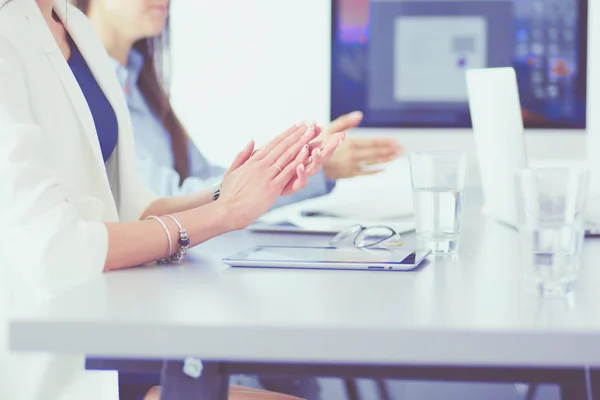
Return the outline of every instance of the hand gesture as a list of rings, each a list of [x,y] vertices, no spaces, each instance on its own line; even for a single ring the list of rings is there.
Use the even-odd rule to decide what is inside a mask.
[[[382,171],[381,169],[375,170],[365,170],[364,167],[383,163],[394,160],[402,154],[404,150],[402,146],[393,138],[347,138],[339,147],[328,160],[323,163],[323,169],[327,178],[333,180],[355,177],[356,176],[376,174]],[[321,136],[326,140],[339,132],[348,130],[357,127],[362,120],[363,116],[361,112],[354,112],[349,114],[344,115],[333,121]]]
[[[324,141],[315,141],[310,144],[309,151],[311,155],[308,160],[304,173],[300,174],[289,183],[283,191],[282,195],[289,195],[297,192],[306,187],[308,178],[319,172],[323,166],[332,156],[345,139],[346,135],[345,132],[336,132],[338,133],[329,134],[327,138],[324,138]],[[315,131],[317,135],[321,134],[321,128],[315,125]]]
[[[260,149],[254,152],[254,142],[250,142],[238,155],[224,177],[221,187],[221,194],[218,201],[223,203],[227,209],[234,230],[245,228],[272,207],[278,197],[282,195],[285,190],[292,191],[299,190],[306,185],[307,169],[311,172],[313,168],[311,164],[320,162],[314,158],[309,162],[311,157],[311,147],[309,143],[314,140],[318,133],[314,126],[303,125],[295,125]],[[318,148],[312,151],[318,157]]]

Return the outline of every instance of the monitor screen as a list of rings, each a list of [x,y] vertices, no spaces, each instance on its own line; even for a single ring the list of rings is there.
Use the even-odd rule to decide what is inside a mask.
[[[336,118],[345,113],[360,109],[365,115],[363,127],[380,127],[467,128],[471,126],[464,70],[470,68],[499,67],[513,66],[516,71],[525,126],[529,128],[584,129],[586,124],[587,0],[333,0],[332,36],[331,117]]]

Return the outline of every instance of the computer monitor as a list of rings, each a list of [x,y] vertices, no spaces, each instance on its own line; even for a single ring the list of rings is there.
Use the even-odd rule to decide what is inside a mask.
[[[344,0],[332,0],[331,118],[355,110],[362,110],[365,115],[362,127],[470,128],[471,124],[464,71],[471,68],[513,67],[517,75],[525,128],[572,129],[586,129],[587,10],[588,0]]]

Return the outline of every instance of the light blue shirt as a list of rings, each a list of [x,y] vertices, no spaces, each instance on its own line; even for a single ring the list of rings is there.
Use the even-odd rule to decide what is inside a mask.
[[[205,158],[190,139],[189,145],[190,175],[180,186],[180,176],[174,168],[174,161],[169,134],[164,128],[161,122],[150,108],[137,84],[138,77],[144,62],[143,55],[132,49],[126,68],[113,59],[113,63],[119,80],[123,88],[128,87],[129,91],[125,93],[132,121],[137,157],[147,185],[157,194],[161,196],[170,196],[190,194],[211,188],[223,178],[226,168],[213,165]],[[336,182],[327,180],[322,171],[309,179],[307,187],[299,192],[292,195],[280,198],[274,206],[278,207],[303,200],[328,194],[333,190]]]

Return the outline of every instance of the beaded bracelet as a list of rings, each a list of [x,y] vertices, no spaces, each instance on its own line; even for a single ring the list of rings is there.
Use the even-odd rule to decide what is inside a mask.
[[[191,242],[190,241],[189,236],[186,229],[184,229],[177,219],[171,215],[166,215],[166,217],[171,219],[175,223],[179,229],[179,238],[178,243],[180,246],[176,253],[170,257],[171,262],[180,263],[187,253]]]

